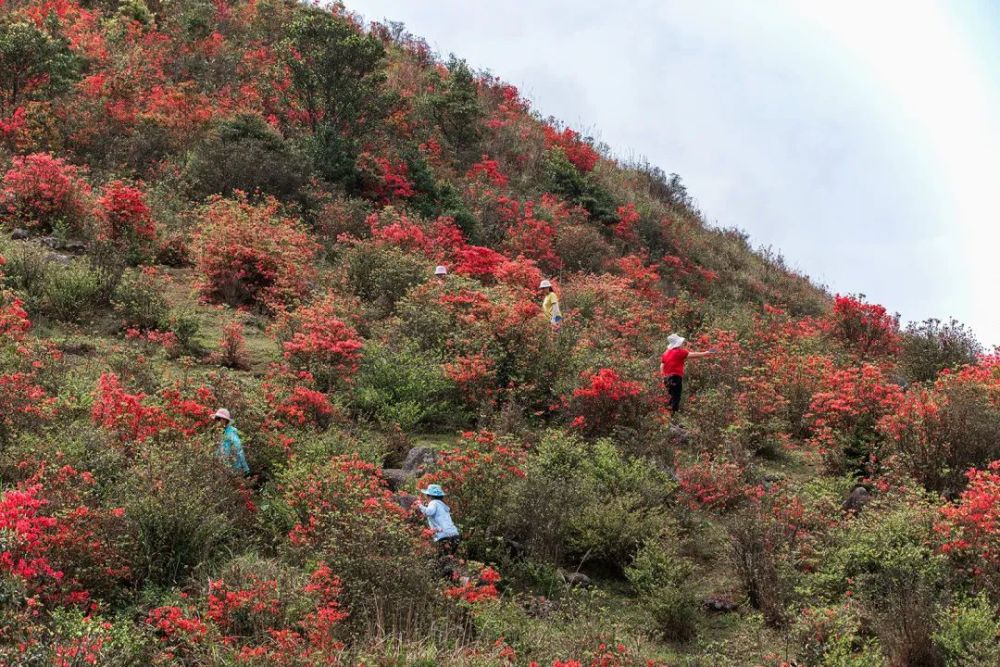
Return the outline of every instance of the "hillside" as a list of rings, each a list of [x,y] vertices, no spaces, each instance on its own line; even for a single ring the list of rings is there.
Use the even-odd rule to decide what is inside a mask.
[[[678,177],[647,164],[626,164],[528,104],[515,88],[452,57],[444,61],[398,25],[366,25],[342,6],[328,10],[276,0],[0,0],[0,665],[712,665],[999,665],[1000,610],[1000,362],[955,321],[909,325],[861,296],[831,296],[738,230],[708,226]],[[440,484],[461,538],[454,556],[442,556],[415,497],[430,484]],[[689,339],[680,410],[673,414],[659,366],[672,332]],[[543,311],[542,280],[551,280],[563,316],[556,326]],[[213,418],[218,408],[229,410],[241,444]]]

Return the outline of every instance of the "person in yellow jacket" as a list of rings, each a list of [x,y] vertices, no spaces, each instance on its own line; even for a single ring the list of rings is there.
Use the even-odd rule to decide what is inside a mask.
[[[554,326],[558,326],[561,322],[562,318],[558,296],[555,292],[551,283],[548,279],[541,281],[539,288],[545,295],[542,306],[545,315],[548,321]]]

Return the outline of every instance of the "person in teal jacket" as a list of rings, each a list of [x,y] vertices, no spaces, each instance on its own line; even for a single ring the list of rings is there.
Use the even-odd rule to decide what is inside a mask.
[[[212,418],[223,427],[223,435],[218,448],[218,455],[225,463],[238,472],[248,476],[250,471],[246,461],[240,437],[237,430],[232,424],[232,419],[229,411],[224,408],[219,408]]]

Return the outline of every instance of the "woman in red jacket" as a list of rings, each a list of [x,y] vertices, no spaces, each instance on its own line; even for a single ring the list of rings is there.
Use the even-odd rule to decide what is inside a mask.
[[[666,389],[670,397],[670,410],[675,413],[679,411],[682,391],[682,382],[685,370],[685,363],[687,359],[699,358],[713,354],[712,350],[701,352],[688,351],[685,347],[686,339],[676,334],[669,334],[667,348],[661,358],[660,371]]]

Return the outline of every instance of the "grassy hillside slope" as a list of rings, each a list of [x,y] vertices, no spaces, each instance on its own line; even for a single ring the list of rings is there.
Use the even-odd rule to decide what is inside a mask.
[[[274,1],[0,0],[0,665],[433,665],[967,665],[996,664],[1000,591],[1000,366],[959,323],[930,321],[901,330],[897,318],[859,296],[830,296],[769,252],[754,251],[743,232],[707,226],[678,177],[646,164],[622,164],[577,133],[533,111],[516,89],[453,58],[443,62],[397,25],[363,25],[348,10]],[[412,496],[429,483],[441,483],[463,537],[456,560],[440,559]],[[657,366],[671,331],[716,354],[689,362],[682,410],[671,416]],[[219,406],[232,411],[251,472],[240,476],[217,455],[221,431],[210,417]],[[553,281],[565,320],[554,329],[541,312],[540,280]]]

